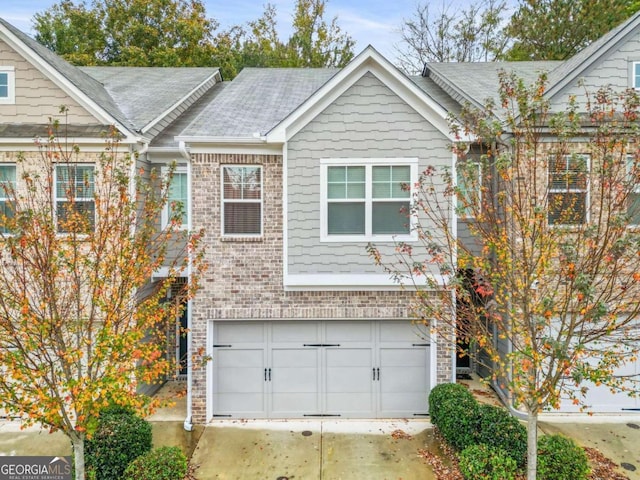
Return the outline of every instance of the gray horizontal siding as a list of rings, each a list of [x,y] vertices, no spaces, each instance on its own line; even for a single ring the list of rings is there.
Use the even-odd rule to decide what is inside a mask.
[[[449,140],[373,75],[368,73],[357,82],[291,139],[288,144],[288,266],[290,274],[344,274],[383,273],[366,254],[367,242],[355,243],[320,243],[320,158],[419,158],[419,172],[429,165],[450,166],[452,156],[448,146]],[[393,244],[377,244],[387,255],[393,251]]]
[[[585,85],[579,85],[577,81],[566,87],[554,96],[553,108],[560,111],[570,95],[575,95],[580,102],[585,102],[585,91],[594,94],[600,87],[610,86],[617,91],[621,91],[631,87],[631,66],[633,62],[640,62],[640,33],[635,33],[627,39],[589,68],[580,79]]]

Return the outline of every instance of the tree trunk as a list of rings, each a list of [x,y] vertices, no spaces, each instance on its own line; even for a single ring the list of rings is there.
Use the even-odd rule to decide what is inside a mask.
[[[529,411],[527,418],[527,480],[536,480],[537,470],[537,433],[538,413]]]
[[[84,437],[78,436],[73,436],[72,441],[74,458],[75,476],[75,480],[85,480],[85,468],[84,445]]]

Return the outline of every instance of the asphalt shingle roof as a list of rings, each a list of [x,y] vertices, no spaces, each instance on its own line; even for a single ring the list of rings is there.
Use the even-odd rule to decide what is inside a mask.
[[[255,133],[266,134],[299,106],[334,75],[339,71],[338,69],[260,68],[245,68],[224,90],[223,94],[218,96],[202,110],[199,114],[179,135],[185,137],[230,137],[251,138]]]
[[[431,78],[445,90],[449,90],[457,101],[469,102],[478,106],[483,105],[488,98],[497,99],[499,88],[499,72],[502,70],[515,73],[526,82],[534,82],[541,72],[551,72],[563,63],[556,61],[527,61],[525,62],[492,62],[470,63],[428,63],[426,67]]]
[[[136,130],[140,130],[174,105],[186,95],[206,80],[218,72],[219,68],[153,67],[122,67],[100,66],[98,67],[79,67],[83,72],[102,84],[129,121],[135,126]]]

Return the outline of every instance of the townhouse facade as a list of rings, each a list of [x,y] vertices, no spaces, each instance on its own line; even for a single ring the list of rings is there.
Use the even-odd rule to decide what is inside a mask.
[[[393,255],[396,242],[417,240],[406,212],[420,172],[428,168],[455,170],[456,158],[450,147],[455,140],[447,120],[467,103],[478,106],[497,93],[499,69],[511,70],[527,81],[533,81],[541,71],[549,72],[549,96],[559,109],[569,94],[581,94],[580,82],[596,87],[608,84],[615,88],[640,88],[640,16],[636,16],[566,62],[526,62],[495,64],[428,64],[421,76],[407,77],[370,46],[343,69],[244,69],[232,82],[223,81],[217,68],[73,67],[6,22],[0,19],[0,167],[10,175],[18,152],[35,155],[34,137],[40,136],[48,117],[57,117],[59,104],[69,106],[69,132],[87,155],[82,163],[91,169],[91,156],[104,148],[100,133],[114,125],[123,136],[122,146],[135,156],[142,171],[177,165],[170,196],[185,205],[184,229],[204,229],[208,267],[196,297],[190,301],[175,335],[175,356],[183,362],[176,373],[187,381],[187,427],[217,418],[355,418],[420,417],[428,414],[427,396],[437,383],[455,381],[457,357],[453,348],[455,334],[434,336],[428,325],[411,318],[412,293],[378,268],[367,253],[367,245],[374,242],[384,255]],[[596,412],[636,411],[639,400],[593,388],[588,401]],[[640,376],[640,361],[627,366],[624,373]],[[446,213],[455,222],[455,207],[450,205]],[[458,230],[465,235],[465,223],[461,219]],[[208,361],[194,361],[195,352]]]

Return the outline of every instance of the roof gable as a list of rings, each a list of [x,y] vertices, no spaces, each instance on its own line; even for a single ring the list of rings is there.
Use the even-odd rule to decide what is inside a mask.
[[[310,96],[299,106],[265,135],[265,141],[270,142],[283,142],[292,137],[335,100],[367,73],[371,73],[422,116],[430,122],[447,137],[452,137],[447,119],[447,111],[422,89],[401,72],[370,45],[345,67],[333,76]]]
[[[606,34],[572,57],[564,62],[556,69],[552,73],[549,77],[549,88],[546,94],[551,97],[558,93],[566,86],[573,83],[584,74],[584,72],[601,59],[615,49],[637,31],[640,24],[640,11],[626,21]]]

